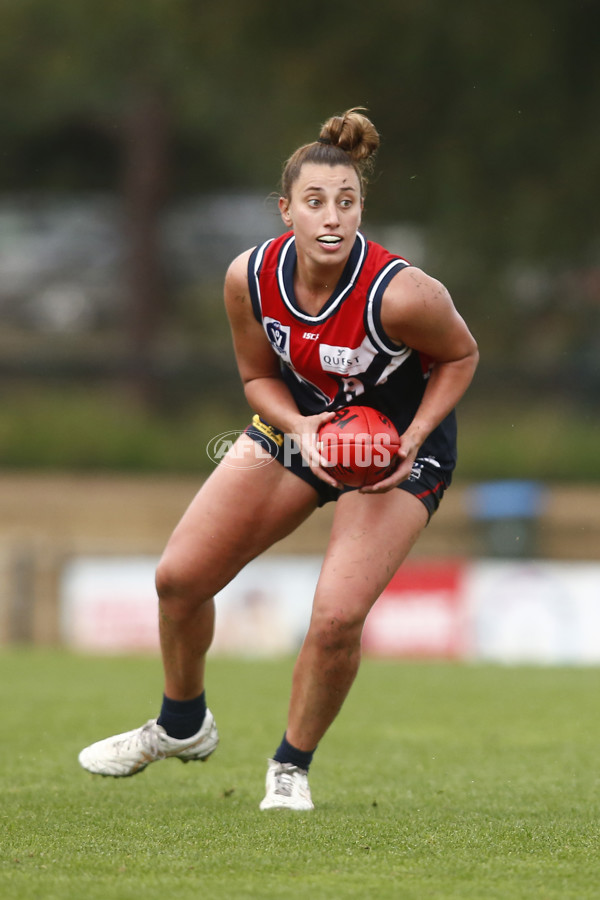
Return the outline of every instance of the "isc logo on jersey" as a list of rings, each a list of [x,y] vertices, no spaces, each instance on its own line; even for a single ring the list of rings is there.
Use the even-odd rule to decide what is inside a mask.
[[[291,363],[290,355],[290,327],[281,325],[278,320],[268,317],[264,317],[263,322],[266,334],[270,343],[275,351],[283,360],[289,364]]]
[[[374,356],[373,348],[367,338],[360,347],[356,348],[341,347],[336,345],[320,344],[319,350],[321,365],[324,371],[337,373],[344,376],[357,375],[364,372],[368,367]]]

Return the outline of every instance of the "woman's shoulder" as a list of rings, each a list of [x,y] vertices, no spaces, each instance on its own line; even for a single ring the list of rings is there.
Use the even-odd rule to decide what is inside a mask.
[[[446,302],[449,297],[448,291],[441,282],[418,267],[410,265],[398,272],[390,285],[389,294],[400,296],[405,303],[411,301],[417,305],[426,304],[437,299]]]
[[[246,276],[249,263],[255,257],[260,256],[261,260],[267,252],[274,253],[278,255],[281,245],[291,238],[293,238],[293,232],[286,232],[275,237],[267,239],[261,243],[254,246],[235,257],[229,266],[228,271],[233,277],[240,273]]]
[[[234,258],[229,265],[226,274],[226,283],[240,281],[247,282],[248,268],[249,261],[256,248],[253,247],[244,251]]]
[[[397,273],[388,286],[383,297],[381,315],[383,326],[387,334],[395,341],[401,341],[418,349],[420,345],[413,343],[414,334],[418,336],[429,331],[443,334],[458,317],[451,297],[446,287],[438,280],[419,268],[410,266]]]

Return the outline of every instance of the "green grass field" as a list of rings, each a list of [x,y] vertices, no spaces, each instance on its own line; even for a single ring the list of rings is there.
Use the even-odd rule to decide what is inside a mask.
[[[76,754],[85,743],[138,725],[155,715],[162,685],[158,659],[87,658],[60,652],[4,649],[0,654],[0,690],[2,694],[0,896],[9,900],[139,900],[210,898],[412,898],[587,900],[600,894],[600,674],[597,669],[516,668],[365,661],[345,708],[318,751],[311,773],[314,813],[259,812],[266,758],[275,748],[284,726],[291,661],[212,660],[209,669],[208,700],[217,718],[223,743],[207,764],[159,763],[134,778],[117,780],[92,777],[79,768]]]

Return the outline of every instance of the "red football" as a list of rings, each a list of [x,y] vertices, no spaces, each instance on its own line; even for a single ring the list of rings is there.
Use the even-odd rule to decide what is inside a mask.
[[[400,443],[398,432],[389,418],[379,411],[367,406],[352,406],[339,409],[332,420],[320,427],[318,435],[318,450],[330,465],[326,468],[339,482],[349,486],[358,487],[375,484],[391,473],[398,463],[397,453]]]

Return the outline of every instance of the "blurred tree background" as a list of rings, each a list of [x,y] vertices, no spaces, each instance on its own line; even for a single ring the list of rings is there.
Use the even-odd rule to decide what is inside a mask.
[[[600,170],[600,6],[592,0],[495,0],[454,4],[423,0],[286,4],[278,0],[222,0],[217,4],[184,0],[0,0],[0,118],[3,136],[0,158],[0,464],[6,466],[207,470],[206,443],[215,432],[244,427],[247,418],[220,298],[226,264],[235,254],[280,230],[274,198],[283,161],[301,143],[315,138],[322,120],[353,105],[366,105],[384,140],[367,201],[365,231],[444,280],[479,341],[483,359],[476,382],[462,405],[462,475],[471,478],[520,475],[561,479],[597,479],[600,454],[600,231],[596,199]]]

